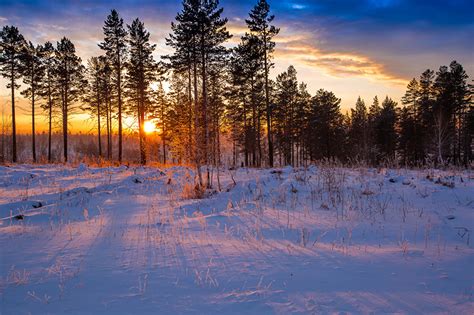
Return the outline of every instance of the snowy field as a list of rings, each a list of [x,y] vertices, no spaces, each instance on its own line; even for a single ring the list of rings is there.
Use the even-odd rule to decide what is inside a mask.
[[[181,314],[247,314],[406,313],[411,314],[432,313],[473,314],[474,307],[474,173],[466,171],[348,169],[327,167],[291,168],[268,170],[241,169],[222,173],[222,191],[211,193],[203,199],[193,199],[193,172],[183,166],[165,169],[116,167],[104,168],[17,165],[0,169],[0,314]]]

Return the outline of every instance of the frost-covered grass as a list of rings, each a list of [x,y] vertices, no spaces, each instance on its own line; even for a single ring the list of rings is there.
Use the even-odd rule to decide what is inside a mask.
[[[297,169],[289,168],[266,170],[242,169],[222,173],[222,192],[207,192],[205,199],[194,199],[193,171],[184,167],[156,168],[109,167],[105,168],[18,165],[13,167],[0,167],[0,314],[56,313],[148,313],[153,314],[202,313],[281,313],[437,313],[470,314],[474,308],[473,294],[474,288],[474,174],[468,171],[350,169],[325,166]]]

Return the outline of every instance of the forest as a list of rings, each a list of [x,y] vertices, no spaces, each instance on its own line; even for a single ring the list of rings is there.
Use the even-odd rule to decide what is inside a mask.
[[[474,314],[474,293],[474,83],[467,72],[472,71],[472,47],[463,40],[474,36],[470,1],[286,0],[269,2],[265,0],[208,0],[143,0],[99,1],[1,0],[0,5],[0,207],[0,314]],[[308,29],[287,27],[296,20]],[[321,32],[333,27],[323,38],[309,32]]]
[[[71,116],[79,112],[88,113],[96,124],[94,146],[89,153],[91,157],[123,163],[124,157],[125,118],[133,117],[136,124],[131,136],[139,143],[139,150],[131,160],[145,165],[150,159],[150,142],[160,147],[154,159],[164,164],[170,163],[196,165],[201,185],[204,181],[200,166],[214,167],[228,166],[269,167],[280,165],[304,166],[316,161],[329,160],[367,165],[442,166],[449,164],[467,166],[473,162],[474,111],[473,100],[474,87],[462,65],[455,61],[436,70],[429,69],[410,81],[400,105],[388,96],[365,101],[359,97],[350,112],[344,113],[340,107],[341,99],[322,87],[312,96],[304,82],[298,80],[296,69],[292,66],[272,79],[273,55],[279,30],[266,0],[259,0],[245,20],[247,31],[237,46],[229,48],[227,43],[232,36],[226,28],[227,20],[217,0],[207,1],[185,0],[171,25],[171,32],[166,39],[166,45],[173,49],[173,53],[156,59],[154,52],[156,48],[144,23],[138,18],[126,24],[116,10],[111,10],[103,24],[103,40],[98,44],[103,53],[84,62],[76,53],[74,42],[65,37],[54,43],[33,43],[25,38],[16,26],[5,25],[0,34],[0,71],[11,93],[11,117],[3,117],[0,162],[20,162],[17,148],[23,137],[17,137],[15,100],[18,94],[29,100],[31,117],[30,150],[28,161],[67,162],[70,151],[68,140],[72,136],[68,129]],[[38,154],[35,125],[39,115],[48,120],[48,133],[42,136],[47,149]],[[62,134],[61,143],[53,144],[54,134]],[[224,143],[230,158],[223,162]],[[62,155],[53,154],[59,145]]]

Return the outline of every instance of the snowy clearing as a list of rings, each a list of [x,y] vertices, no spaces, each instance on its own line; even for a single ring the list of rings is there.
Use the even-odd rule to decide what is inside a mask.
[[[192,313],[312,314],[340,312],[358,313],[439,313],[468,314],[474,311],[474,173],[466,171],[347,169],[330,167],[290,168],[267,170],[245,169],[225,172],[222,176],[222,190],[199,200],[189,198],[193,191],[193,171],[181,166],[164,169],[115,167],[103,168],[17,165],[12,167],[0,167],[0,314],[58,313],[161,314]]]

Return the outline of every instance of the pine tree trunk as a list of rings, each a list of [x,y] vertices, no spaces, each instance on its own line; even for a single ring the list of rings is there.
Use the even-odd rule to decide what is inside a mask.
[[[204,44],[204,33],[201,36],[201,51],[202,73],[202,87],[203,107],[202,111],[203,111],[204,128],[205,134],[204,133],[205,138],[204,149],[206,168],[207,188],[211,188],[210,180],[209,157],[209,130],[207,112],[208,101],[207,88],[207,79],[206,58],[206,54]]]
[[[101,119],[100,121],[101,115],[100,107],[101,105],[100,98],[100,94],[98,86],[96,84],[97,94],[97,114],[98,120],[97,118],[98,130],[98,144],[99,158],[103,157],[102,156],[102,152],[101,133]]]
[[[254,92],[254,81],[252,76],[251,81],[252,101],[252,152],[252,166],[255,167],[257,163],[256,158],[256,129],[257,131],[256,122],[256,104]]]
[[[51,149],[52,141],[52,104],[51,91],[49,85],[48,88],[48,97],[49,117],[48,136],[48,162],[51,163],[52,161],[52,153]]]
[[[269,82],[268,78],[269,74],[268,64],[267,49],[267,38],[266,31],[264,31],[264,56],[265,78],[265,95],[267,122],[267,130],[269,157],[269,167],[273,167],[274,162],[273,159],[273,143],[272,139],[271,120],[271,111],[269,97]]]
[[[117,72],[118,95],[118,134],[119,140],[118,157],[119,163],[122,163],[122,144],[123,140],[122,131],[122,106],[121,87],[122,89],[121,82],[121,69],[120,52],[118,52],[118,66],[116,70]]]
[[[201,169],[201,158],[200,141],[199,118],[198,120],[199,112],[198,94],[197,77],[197,65],[195,60],[193,64],[194,87],[194,95],[195,127],[195,159],[196,169],[198,174],[199,186],[202,187],[203,183]],[[195,52],[194,55],[195,57]]]
[[[193,130],[192,123],[193,119],[192,100],[192,80],[191,67],[189,64],[188,69],[188,102],[189,106],[188,131],[188,143],[187,152],[189,161],[193,160],[192,159],[192,145],[193,139],[192,141],[193,134]]]
[[[105,98],[106,112],[106,129],[107,147],[107,159],[111,160],[110,159],[110,150],[111,146],[110,141],[110,117],[109,106],[108,104],[109,102],[107,94],[106,94]]]
[[[37,160],[36,155],[36,149],[35,130],[35,96],[34,89],[32,89],[32,151],[33,161],[35,164]]]
[[[261,167],[262,154],[261,135],[261,114],[260,110],[258,110],[257,129],[257,135],[258,153],[257,166],[260,167]]]
[[[14,68],[12,64],[11,69],[11,92],[12,112],[12,162],[15,163],[17,162],[17,157],[16,126],[15,105],[15,87],[14,72]]]
[[[63,101],[63,150],[64,162],[68,163],[68,125],[67,127],[68,116],[67,91],[67,87],[64,92]]]
[[[166,139],[163,134],[163,163],[165,166],[167,162],[166,155]]]
[[[220,175],[220,163],[221,163],[220,159],[221,155],[220,144],[220,139],[219,120],[217,116],[216,129],[216,139],[217,155],[216,159],[217,177],[218,188],[219,192],[221,190]]]
[[[140,149],[140,164],[145,165],[147,161],[146,158],[146,143],[144,127],[145,123],[144,102],[143,88],[143,84],[141,84],[139,102],[139,127]]]
[[[113,146],[112,119],[112,112],[111,101],[108,95],[108,108],[109,118],[109,122],[108,127],[109,125],[108,134],[108,159],[111,160],[113,159]]]

